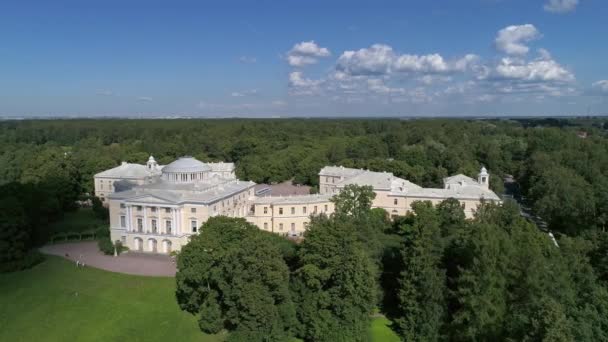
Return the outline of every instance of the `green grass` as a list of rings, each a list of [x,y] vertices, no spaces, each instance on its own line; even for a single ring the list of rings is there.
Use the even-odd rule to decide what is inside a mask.
[[[384,342],[399,342],[401,341],[399,337],[390,327],[391,321],[384,317],[376,317],[372,319],[372,324],[369,332],[371,341]]]
[[[199,329],[195,317],[180,310],[174,296],[175,282],[173,278],[141,277],[108,272],[91,268],[77,269],[72,263],[57,257],[47,257],[46,261],[29,270],[6,274],[0,274],[0,341],[196,341],[216,342],[224,340],[219,336],[204,335]]]
[[[50,225],[49,230],[49,234],[52,235],[58,233],[72,232],[75,233],[82,232],[97,228],[103,225],[108,225],[104,221],[97,218],[91,208],[81,208],[72,212],[67,212],[62,219]]]
[[[73,263],[58,257],[48,256],[46,261],[28,270],[0,275],[0,341],[165,341],[192,341],[215,342],[224,340],[224,335],[205,335],[199,329],[195,317],[180,310],[174,297],[175,283],[174,278],[133,276],[89,268],[76,268]],[[370,335],[372,341],[383,342],[400,341],[389,327],[390,321],[383,317],[373,318]]]

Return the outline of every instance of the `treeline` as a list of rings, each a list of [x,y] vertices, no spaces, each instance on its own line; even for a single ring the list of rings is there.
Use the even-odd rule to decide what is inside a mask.
[[[14,182],[8,183],[0,186],[0,273],[25,269],[41,261],[42,257],[35,249],[49,240],[50,235],[49,228],[50,224],[60,219],[66,211],[76,210],[79,191],[71,188],[74,184],[71,180],[58,177],[52,177],[39,182],[25,184]]]
[[[460,173],[475,177],[482,164],[491,172],[491,187],[499,194],[503,192],[502,177],[512,174],[520,184],[520,193],[525,196],[536,213],[549,223],[551,229],[572,234],[606,225],[608,170],[608,143],[605,119],[446,120],[350,120],[308,119],[260,120],[246,119],[194,120],[78,120],[0,121],[0,182],[33,183],[59,175],[72,180],[74,188],[86,193],[93,192],[93,174],[118,165],[122,161],[144,163],[151,153],[163,165],[183,155],[191,155],[203,161],[231,161],[236,163],[238,177],[259,182],[279,182],[292,179],[297,183],[317,186],[319,169],[326,165],[339,165],[391,172],[423,186],[441,186],[444,176]],[[579,131],[584,131],[588,137],[578,137]]]
[[[295,337],[305,341],[367,341],[371,315],[383,313],[393,321],[393,329],[406,341],[608,341],[608,298],[605,261],[608,250],[606,233],[598,232],[594,243],[580,237],[561,236],[555,241],[520,216],[518,205],[511,201],[500,205],[485,203],[472,220],[466,220],[458,200],[448,199],[435,207],[429,202],[415,202],[413,213],[394,222],[389,221],[384,210],[369,208],[374,194],[368,187],[349,186],[335,198],[336,210],[330,217],[320,216],[313,218],[303,242],[298,245],[258,229],[244,220],[224,217],[211,218],[179,255],[176,298],[181,308],[197,316],[200,328],[207,333],[230,332],[227,341],[287,341]]]

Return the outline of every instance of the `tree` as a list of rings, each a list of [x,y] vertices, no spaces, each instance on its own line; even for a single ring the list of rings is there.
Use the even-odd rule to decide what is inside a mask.
[[[29,231],[26,221],[26,217],[25,212],[19,200],[14,197],[2,196],[0,199],[0,272],[4,272],[16,270],[21,268],[21,262],[25,257],[30,247],[29,238],[30,238]]]
[[[332,199],[335,205],[335,215],[342,217],[352,217],[356,219],[368,213],[371,207],[372,202],[375,197],[375,193],[371,186],[361,186],[354,184],[347,185],[336,195]]]
[[[413,211],[412,224],[402,224],[401,228],[404,238],[402,254],[404,268],[400,276],[398,293],[399,307],[399,316],[397,320],[400,335],[407,341],[436,341],[440,339],[440,331],[443,324],[445,312],[445,272],[440,266],[442,252],[439,225],[440,220],[431,202],[416,202],[412,203]]]
[[[377,271],[372,260],[356,237],[356,228],[351,221],[341,221],[337,216],[330,218],[319,216],[312,219],[304,241],[299,251],[300,264],[294,275],[294,288],[298,296],[298,318],[300,323],[299,336],[306,341],[366,341],[370,314],[377,300]]]
[[[204,332],[215,333],[224,328],[235,333],[230,335],[229,340],[236,341],[284,341],[292,335],[291,329],[295,321],[295,311],[288,288],[289,280],[289,270],[279,249],[265,232],[239,218],[212,217],[201,228],[201,233],[193,237],[190,243],[183,248],[178,259],[178,267],[179,271],[176,275],[178,303],[182,309],[199,316],[199,326]]]

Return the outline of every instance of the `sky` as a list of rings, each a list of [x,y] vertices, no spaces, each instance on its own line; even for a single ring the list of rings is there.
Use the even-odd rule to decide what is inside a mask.
[[[132,117],[185,116],[218,117],[275,117],[498,116],[608,115],[608,0],[456,0],[344,1],[340,0],[274,1],[162,1],[102,0],[52,1],[0,0],[0,116],[34,117],[45,116],[119,116]]]

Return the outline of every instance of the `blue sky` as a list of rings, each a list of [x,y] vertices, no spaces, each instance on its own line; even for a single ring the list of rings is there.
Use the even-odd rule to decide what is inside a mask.
[[[0,1],[0,116],[96,115],[127,116],[354,116],[573,115],[608,113],[608,3],[604,0],[571,0],[317,1],[31,1]]]

